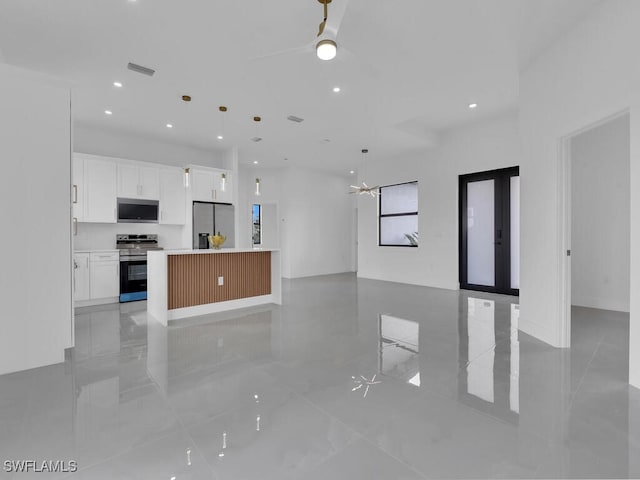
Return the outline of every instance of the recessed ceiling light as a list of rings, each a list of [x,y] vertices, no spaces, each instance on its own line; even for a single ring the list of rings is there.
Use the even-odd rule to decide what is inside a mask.
[[[478,104],[476,103],[471,103],[467,106],[471,109],[473,109],[477,108]]]
[[[333,92],[335,93],[339,93],[341,91],[340,87],[337,86],[333,88]]]
[[[224,137],[222,135],[218,135],[217,138],[219,140],[223,140]]]
[[[112,115],[113,112],[109,110],[106,110],[103,112],[107,115]]]
[[[170,129],[173,128],[173,125],[168,123],[167,125],[166,123],[166,127]]]
[[[256,164],[260,163],[256,160],[252,162],[254,163],[252,164]]]
[[[113,82],[113,84],[114,86],[119,88],[123,87],[123,84],[121,82],[115,81],[117,82]]]
[[[356,172],[353,170],[352,170],[348,173],[353,174]]]

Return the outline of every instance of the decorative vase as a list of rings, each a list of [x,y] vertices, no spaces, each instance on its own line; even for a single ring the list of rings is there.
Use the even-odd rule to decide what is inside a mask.
[[[218,232],[218,234],[214,235],[209,235],[208,238],[209,242],[213,249],[220,249],[222,245],[225,241],[226,237],[222,235]]]

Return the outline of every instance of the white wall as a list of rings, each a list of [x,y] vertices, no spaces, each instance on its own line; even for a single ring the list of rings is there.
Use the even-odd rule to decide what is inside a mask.
[[[249,247],[251,239],[251,204],[256,203],[274,203],[278,205],[280,221],[280,247],[282,251],[282,275],[287,278],[294,278],[351,271],[352,267],[351,223],[353,212],[353,200],[348,193],[349,178],[296,167],[290,167],[279,169],[265,169],[242,166],[239,171],[241,180],[239,205],[240,233],[239,246]],[[255,178],[261,178],[261,197],[254,196]]]
[[[640,72],[637,65],[637,46],[640,42],[640,3],[632,0],[609,0],[601,3],[586,17],[535,61],[520,77],[520,116],[524,156],[521,171],[522,182],[521,199],[521,329],[555,346],[568,346],[562,319],[563,306],[560,300],[560,281],[564,250],[568,247],[561,239],[562,218],[558,206],[562,200],[559,170],[560,160],[559,139],[631,107],[631,254],[630,285],[631,293],[640,290],[640,195],[640,138],[640,128],[637,117],[640,112]],[[640,296],[631,294],[630,313],[631,334],[630,381],[640,387]]]
[[[630,212],[629,167],[630,144],[629,133],[629,115],[624,115],[579,135],[571,139],[571,213],[572,217],[571,250],[572,285],[571,296],[573,305],[629,312]]]
[[[562,216],[560,206],[562,200],[560,139],[625,109],[630,106],[630,94],[635,87],[631,72],[631,63],[636,54],[633,45],[637,44],[637,29],[632,21],[639,4],[625,0],[603,1],[584,19],[536,60],[520,77],[520,126],[524,155],[521,170],[521,310],[520,329],[554,346],[568,346],[569,339],[561,321],[564,305],[561,305],[561,266],[565,262],[564,251],[569,247],[561,238]]]
[[[631,202],[630,221],[631,235],[630,242],[631,246],[630,259],[630,335],[629,382],[636,387],[640,389],[640,297],[637,293],[640,289],[640,242],[640,62],[634,61],[632,75],[636,81],[635,88],[631,93],[630,157],[630,194]],[[632,19],[636,26],[640,20],[640,8],[636,2]],[[634,453],[635,465],[639,462]],[[636,432],[640,423],[636,422]],[[636,414],[635,420],[640,419]],[[640,35],[636,29],[636,36]]]
[[[143,161],[183,167],[189,164],[218,168],[228,168],[228,152],[222,151],[210,151],[137,136],[122,132],[110,131],[77,123],[74,127],[74,151],[84,153]]]
[[[0,263],[2,267],[0,278],[0,303],[2,310],[0,321],[0,374],[53,364],[64,361],[64,349],[72,346],[71,275],[71,205],[70,200],[71,134],[70,92],[69,87],[39,75],[0,63],[0,154],[4,169],[0,182],[0,223],[2,227],[0,238]]]
[[[485,122],[452,130],[442,136],[439,148],[411,157],[367,163],[365,181],[370,185],[386,185],[417,180],[419,184],[419,228],[420,246],[416,248],[392,247],[379,247],[377,236],[377,201],[367,196],[358,196],[358,276],[362,277],[451,289],[459,288],[458,256],[458,175],[520,165],[520,151],[517,116],[515,112],[510,112]]]

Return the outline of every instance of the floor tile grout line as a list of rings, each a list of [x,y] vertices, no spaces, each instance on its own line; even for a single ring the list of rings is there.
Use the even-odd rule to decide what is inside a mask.
[[[599,349],[602,342],[601,338],[598,343],[595,347],[592,354],[590,359],[585,368],[584,372],[579,381],[575,389],[571,394],[568,406],[567,405],[568,410],[571,410],[575,399],[586,377]]]
[[[163,392],[159,384],[155,379],[156,378],[151,377],[154,384],[158,392],[165,402],[182,430],[182,432],[190,441],[193,446],[198,452],[204,461],[210,472],[214,476],[211,478],[216,479],[217,477],[212,466],[209,462],[201,449],[197,444],[182,420],[178,414],[177,414],[173,405],[168,398]]]
[[[169,408],[174,416],[176,421],[182,429],[184,434],[193,442],[193,440],[179,418],[175,413],[170,403],[163,393],[157,381],[151,375],[150,377],[151,383],[143,387],[154,387],[155,391],[159,395]],[[126,450],[128,451],[118,453],[95,462],[90,463],[89,465],[78,468],[78,472],[84,471],[89,469],[111,461],[129,453],[132,450]],[[176,430],[159,436],[147,441],[137,444],[134,448],[136,449],[145,447],[155,442],[163,440],[178,433]],[[134,389],[130,389],[126,391],[131,391]],[[70,477],[62,477],[65,478],[72,478]]]
[[[397,461],[406,467],[418,474],[421,478],[425,479],[429,478],[413,466],[387,452],[374,443],[363,434],[359,432],[354,428],[325,410],[314,402],[311,399],[304,395],[294,391],[294,393],[300,397],[318,411],[341,424],[357,436],[384,454]],[[351,442],[350,445],[356,442]],[[325,463],[326,462],[322,462],[321,465]],[[334,455],[327,458],[333,457]]]

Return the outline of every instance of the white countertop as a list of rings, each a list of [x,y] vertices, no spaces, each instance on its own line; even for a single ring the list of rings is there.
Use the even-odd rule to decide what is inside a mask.
[[[98,250],[74,250],[73,254],[74,253],[117,253],[120,251],[116,249],[100,249]]]
[[[279,249],[259,248],[223,248],[219,249],[182,249],[149,251],[147,256],[170,255],[204,254],[233,253],[260,252],[270,252],[279,251]]]

